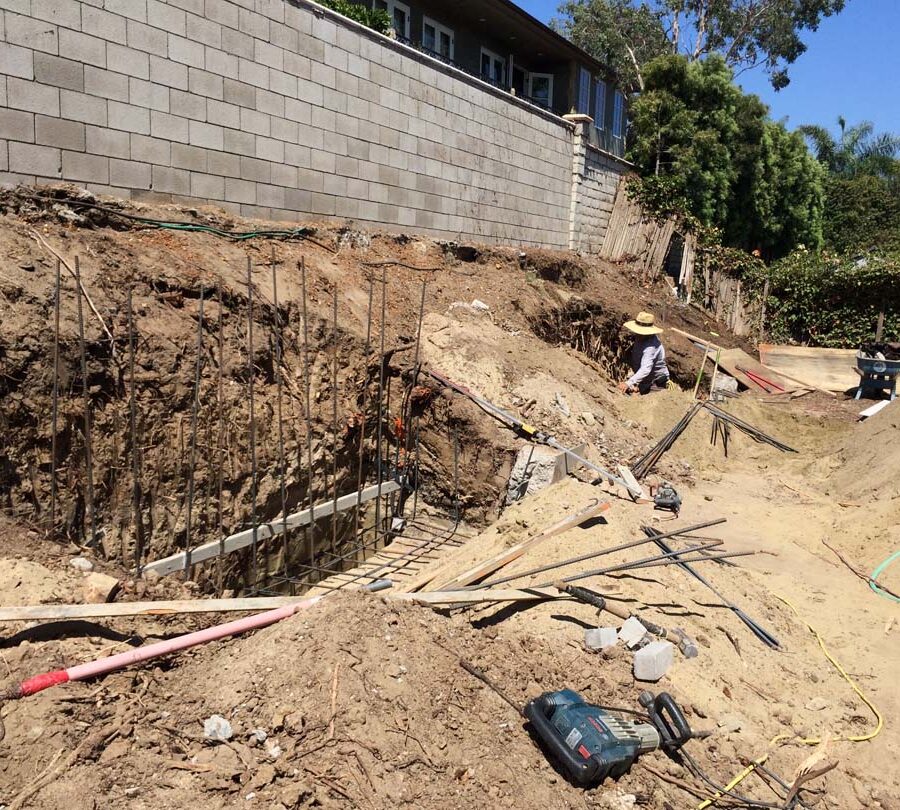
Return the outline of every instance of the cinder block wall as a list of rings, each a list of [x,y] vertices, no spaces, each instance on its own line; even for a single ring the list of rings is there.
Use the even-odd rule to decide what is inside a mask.
[[[212,201],[243,215],[290,220],[306,217],[336,217],[445,236],[557,247],[569,246],[572,226],[572,126],[303,0],[0,0],[0,179],[9,183],[62,179],[125,197]]]
[[[572,238],[570,247],[584,253],[599,253],[606,234],[620,177],[628,168],[627,164],[585,142],[580,168],[573,181],[574,203],[572,210]]]

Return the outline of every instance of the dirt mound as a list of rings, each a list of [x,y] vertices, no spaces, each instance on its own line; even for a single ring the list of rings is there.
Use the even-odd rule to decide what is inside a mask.
[[[830,490],[848,498],[888,500],[900,497],[900,405],[894,403],[853,428],[828,462],[833,470],[829,483]]]

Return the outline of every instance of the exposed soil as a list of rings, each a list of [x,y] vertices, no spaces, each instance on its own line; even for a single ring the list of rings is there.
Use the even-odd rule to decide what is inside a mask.
[[[363,467],[372,481],[380,343],[380,284],[373,284],[374,318],[368,318],[370,279],[386,276],[385,346],[392,404],[381,427],[393,454],[398,432],[418,426],[420,496],[436,511],[450,512],[458,483],[464,521],[485,530],[456,553],[460,565],[477,561],[497,538],[512,546],[604,493],[572,478],[503,509],[509,469],[524,441],[468,401],[420,375],[412,392],[422,281],[427,283],[418,360],[612,467],[642,454],[690,407],[690,394],[674,390],[629,399],[616,391],[626,348],[618,327],[639,308],[654,311],[664,322],[731,346],[739,343],[661,287],[640,288],[630,270],[560,253],[441,243],[421,238],[321,227],[290,240],[229,241],[210,234],[148,229],[106,213],[75,208],[63,202],[39,203],[7,191],[0,200],[2,425],[0,582],[6,605],[82,601],[84,576],[68,563],[86,542],[81,387],[75,287],[63,269],[58,513],[49,525],[55,259],[30,235],[34,229],[72,264],[79,255],[84,284],[113,340],[87,306],[84,311],[100,548],[86,553],[97,567],[125,580],[135,552],[131,505],[127,288],[133,287],[146,559],[184,546],[186,488],[201,289],[206,300],[192,544],[244,527],[250,515],[247,255],[251,257],[260,519],[270,520],[280,512],[275,334],[283,323],[288,506],[331,495],[335,455],[340,493],[356,490],[360,426],[364,424]],[[552,767],[511,707],[458,666],[462,656],[488,673],[518,704],[549,689],[574,688],[596,703],[635,708],[640,689],[623,648],[599,656],[582,648],[583,629],[616,620],[570,601],[437,612],[382,596],[338,593],[279,625],[91,682],[61,686],[3,707],[0,801],[11,808],[338,807],[690,808],[712,792],[679,762],[651,753],[623,779],[586,791],[573,787]],[[687,749],[715,783],[725,784],[752,759],[770,751],[767,767],[788,781],[814,749],[797,738],[867,736],[877,727],[872,713],[824,656],[806,621],[886,719],[882,732],[868,742],[832,741],[822,758],[838,765],[802,792],[803,807],[900,808],[897,605],[877,596],[824,545],[824,539],[866,574],[900,545],[899,434],[896,403],[860,426],[852,421],[860,405],[815,394],[777,404],[746,392],[724,407],[796,448],[787,455],[733,432],[728,457],[710,443],[710,417],[700,413],[651,478],[673,480],[686,501],[677,526],[725,516],[727,523],[709,530],[728,550],[765,552],[701,570],[720,590],[779,638],[781,652],[760,645],[736,615],[678,568],[583,581],[661,624],[684,627],[699,643],[700,656],[677,661],[653,691],[669,691],[685,706],[692,728],[714,732]],[[75,626],[6,626],[0,648],[10,682],[217,622],[216,617],[101,620]],[[640,537],[640,525],[672,526],[671,516],[611,495],[606,519],[559,535],[503,570],[505,575]],[[187,584],[178,579],[127,581],[118,599],[186,598],[217,589],[219,572],[212,565]],[[125,212],[239,230],[269,227],[215,211],[128,205]],[[686,340],[666,335],[673,375],[689,392],[702,356]],[[306,263],[313,466],[308,465],[300,260]],[[250,557],[234,555],[221,583],[235,590],[252,584]],[[215,713],[229,719],[235,734],[227,744],[203,740],[203,721]],[[784,802],[754,774],[738,790],[763,802]],[[581,563],[514,583],[539,584],[586,569]],[[223,320],[222,407],[218,393],[220,288]],[[219,410],[225,415],[224,453],[217,458]],[[653,554],[651,545],[615,557],[615,562]],[[272,297],[272,249],[278,273],[278,313]],[[900,592],[900,565],[881,580]],[[404,424],[404,393],[411,393],[413,421]],[[320,548],[332,534],[328,524],[320,527]],[[332,339],[335,288],[338,341]],[[219,469],[224,497],[218,518]]]

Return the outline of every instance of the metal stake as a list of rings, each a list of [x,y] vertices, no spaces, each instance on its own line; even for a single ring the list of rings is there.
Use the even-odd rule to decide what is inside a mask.
[[[333,555],[337,550],[337,532],[338,512],[337,508],[338,494],[337,474],[338,466],[338,334],[337,320],[338,316],[338,289],[336,283],[333,290],[332,347],[332,455],[333,462],[332,471],[332,478],[334,509],[332,517],[332,534],[331,551]]]
[[[248,318],[248,387],[249,409],[249,437],[251,456],[251,502],[252,556],[253,588],[257,587],[259,577],[257,551],[257,471],[254,384],[255,369],[253,339],[253,294],[252,271],[252,258],[248,254],[247,260]]]
[[[218,370],[217,389],[218,429],[216,457],[218,461],[218,473],[217,478],[218,494],[217,521],[220,544],[217,565],[218,590],[220,595],[224,587],[224,539],[225,535],[223,515],[224,470],[226,458],[225,453],[224,385],[223,376],[224,350],[224,314],[222,285],[220,280],[217,291],[218,305]]]
[[[61,288],[61,262],[57,258],[55,279],[54,316],[53,382],[52,393],[51,457],[51,495],[50,530],[53,535],[56,531],[56,512],[58,492],[57,483],[58,422],[59,376],[60,310]]]
[[[387,281],[386,268],[382,268],[382,285],[380,335],[380,359],[378,393],[377,429],[376,446],[376,462],[377,484],[380,488],[383,482],[382,445],[383,431],[383,403],[385,379],[385,340],[386,318],[386,287]],[[375,499],[375,537],[377,538],[381,523],[381,496]]]
[[[198,314],[198,324],[196,358],[191,423],[190,451],[189,462],[185,533],[185,556],[184,577],[188,579],[191,566],[191,537],[193,509],[197,441],[197,425],[200,402],[200,387],[203,356],[204,298],[204,292],[201,280]]]
[[[371,347],[371,334],[373,307],[374,279],[370,278],[369,283],[365,348],[364,379],[363,394],[361,411],[362,421],[360,428],[358,456],[357,492],[362,492],[364,459],[366,424],[366,414],[368,403],[368,372],[370,363]],[[361,497],[359,495],[354,517],[354,538],[360,539],[359,529],[361,506]]]
[[[282,328],[278,300],[277,265],[274,244],[271,253],[271,264],[272,278],[275,334],[274,338],[275,346],[276,413],[277,417],[278,460],[280,483],[281,507],[283,519],[283,530],[282,534],[283,544],[283,562],[285,573],[287,575],[289,549],[287,519],[287,499],[285,474],[285,451],[283,421],[282,338]]]
[[[140,448],[137,432],[137,415],[135,369],[135,333],[133,311],[133,290],[130,284],[127,293],[127,311],[129,355],[130,423],[131,460],[133,484],[132,489],[132,500],[133,518],[135,530],[135,577],[139,576],[144,546],[144,534],[141,508],[142,498]]]
[[[313,459],[311,405],[311,372],[309,354],[309,339],[307,293],[307,283],[305,257],[300,260],[303,327],[303,343],[305,418],[306,424],[307,476],[307,506],[311,511],[313,507]],[[304,527],[308,546],[310,567],[315,571],[315,531],[314,526]]]

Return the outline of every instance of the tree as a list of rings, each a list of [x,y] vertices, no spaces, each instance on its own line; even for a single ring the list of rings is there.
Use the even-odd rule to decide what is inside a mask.
[[[850,179],[863,175],[868,175],[890,180],[900,177],[900,136],[887,133],[875,134],[874,124],[866,120],[849,128],[843,116],[837,118],[841,136],[837,139],[825,128],[818,125],[803,125],[799,129],[808,139],[818,159],[832,175],[846,179]]]
[[[714,53],[720,54],[727,65],[740,71],[764,65],[774,89],[781,89],[789,83],[788,67],[807,50],[800,36],[805,32],[816,30],[823,19],[841,12],[847,0],[639,0],[570,0],[559,9],[564,18],[555,21],[556,28],[599,59],[607,61],[629,87],[640,87],[644,64],[665,52],[684,55],[691,61],[698,61]]]
[[[644,68],[645,89],[631,107],[631,142],[628,155],[644,177],[662,178],[668,195],[686,201],[690,213],[705,226],[720,229],[725,244],[750,250],[759,249],[768,257],[783,256],[800,243],[816,249],[822,241],[823,185],[824,171],[808,150],[802,136],[768,119],[768,109],[755,95],[745,95],[733,82],[732,71],[717,54],[695,63],[682,56],[669,55],[655,59]]]

